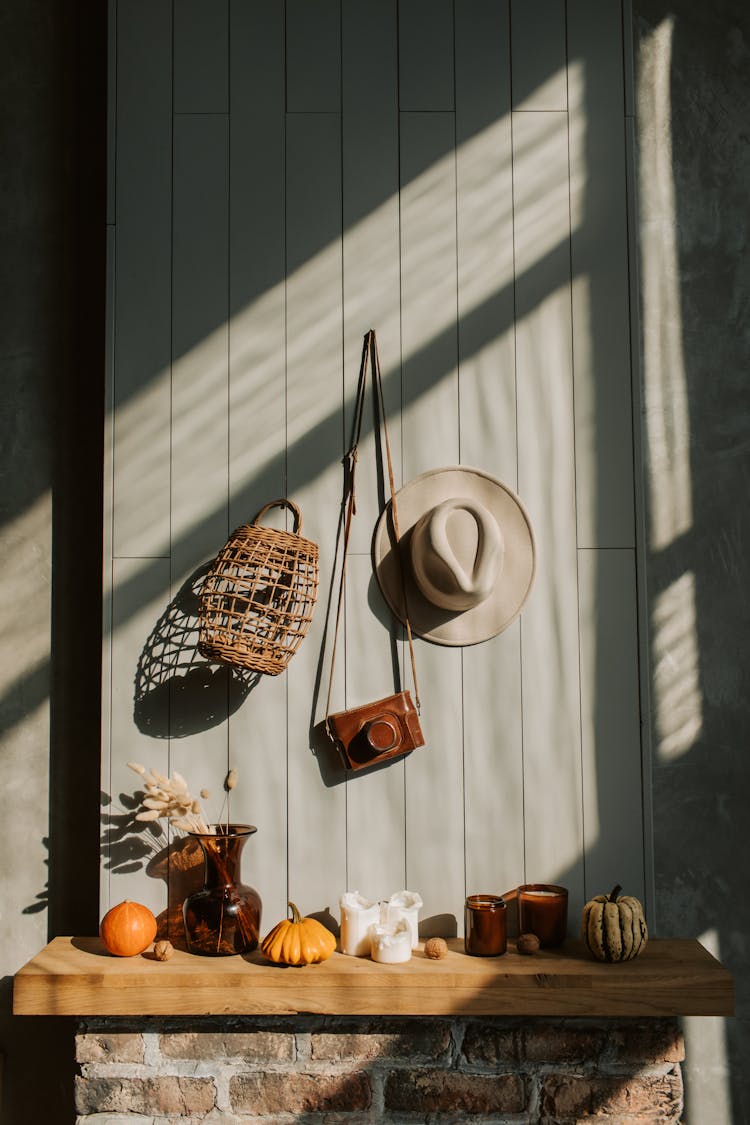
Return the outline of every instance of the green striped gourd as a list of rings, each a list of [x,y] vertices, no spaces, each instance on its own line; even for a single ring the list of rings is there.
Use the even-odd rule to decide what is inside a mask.
[[[585,905],[582,917],[582,939],[596,960],[608,962],[617,962],[629,960],[638,956],[646,946],[648,935],[642,904],[633,896],[620,896],[621,887],[617,884],[609,896],[597,895]]]

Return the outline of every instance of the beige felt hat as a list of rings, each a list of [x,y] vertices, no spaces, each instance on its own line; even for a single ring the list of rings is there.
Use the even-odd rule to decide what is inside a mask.
[[[529,518],[518,496],[507,486],[482,470],[461,466],[431,470],[408,482],[396,495],[402,569],[397,557],[389,503],[377,523],[373,541],[373,566],[385,600],[397,618],[405,621],[405,599],[412,631],[429,641],[448,646],[470,645],[484,641],[505,629],[521,611],[532,586],[535,570],[535,541]]]

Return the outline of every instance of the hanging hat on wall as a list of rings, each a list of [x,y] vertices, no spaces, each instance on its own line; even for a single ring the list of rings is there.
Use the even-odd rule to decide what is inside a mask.
[[[532,586],[535,570],[535,541],[529,518],[518,496],[499,480],[478,469],[459,466],[428,471],[407,483],[396,495],[402,568],[397,554],[389,503],[377,523],[373,543],[373,565],[383,596],[398,620],[405,621],[405,602],[413,632],[434,643],[450,646],[470,645],[484,641],[505,629],[521,611]]]

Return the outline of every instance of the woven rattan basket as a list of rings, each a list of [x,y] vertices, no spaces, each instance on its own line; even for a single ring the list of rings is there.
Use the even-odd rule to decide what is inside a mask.
[[[209,660],[229,663],[270,675],[283,672],[310,627],[318,586],[318,546],[301,536],[302,520],[299,508],[286,498],[265,505],[251,523],[235,530],[217,556],[203,583],[199,611],[199,652]],[[294,515],[294,531],[288,532],[260,526],[259,522],[267,511],[276,506],[289,508]]]

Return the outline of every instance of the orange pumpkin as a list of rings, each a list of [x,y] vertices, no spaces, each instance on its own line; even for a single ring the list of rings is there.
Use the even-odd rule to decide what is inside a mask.
[[[106,913],[100,924],[100,937],[107,950],[112,954],[118,956],[134,956],[143,952],[157,936],[157,921],[151,910],[139,903],[126,900],[112,908]]]
[[[292,913],[292,919],[281,920],[270,932],[261,944],[262,953],[274,963],[297,966],[307,965],[324,961],[332,955],[336,947],[336,938],[330,931],[315,919],[302,916],[294,903],[289,902],[288,906]]]

